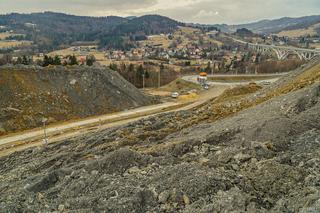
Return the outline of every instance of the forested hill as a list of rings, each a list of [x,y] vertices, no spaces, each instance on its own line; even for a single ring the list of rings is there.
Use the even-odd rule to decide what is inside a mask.
[[[289,30],[304,29],[316,24],[320,23],[320,15],[316,15],[314,16],[308,16],[296,18],[284,17],[279,19],[269,20],[264,20],[252,23],[240,25],[231,25],[230,28],[234,30],[237,29],[242,28],[246,28],[255,32],[260,33],[274,33],[279,32],[285,30]]]
[[[49,12],[40,13],[22,14],[15,13],[4,15],[0,15],[0,25],[5,26],[16,33],[20,33],[25,34],[38,45],[38,48],[43,50],[56,48],[61,45],[67,45],[77,41],[95,41],[100,44],[101,47],[106,46],[113,47],[126,48],[128,44],[130,46],[135,39],[142,36],[155,33],[167,33],[172,31],[180,25],[183,24],[169,18],[156,15],[150,15],[139,17],[129,18],[125,18],[113,16],[105,17],[96,17],[78,16]]]

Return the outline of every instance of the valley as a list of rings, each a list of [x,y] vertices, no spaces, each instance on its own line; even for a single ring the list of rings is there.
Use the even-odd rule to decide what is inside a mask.
[[[184,23],[162,15],[154,15],[149,12],[163,3],[159,1],[149,1],[139,8],[139,2],[125,2],[121,7],[115,7],[119,2],[108,2],[107,6],[118,12],[122,10],[133,16],[105,16],[105,11],[99,11],[103,16],[88,16],[51,12],[12,13],[0,14],[0,212],[111,212],[117,213],[146,212],[180,213],[260,212],[320,212],[320,50],[320,16],[308,14],[304,17],[267,19],[243,24],[213,24]],[[225,16],[218,10],[213,12],[202,10],[196,14],[190,14],[190,19],[200,20],[202,15],[219,19]],[[105,6],[94,1],[89,4],[74,3],[77,9],[85,7],[88,14],[95,6],[101,8]],[[191,4],[184,10],[189,11],[193,5],[199,3],[209,5],[208,1],[179,1],[169,6]],[[236,3],[247,4],[242,16],[253,15],[248,3]],[[144,7],[150,11],[137,16]]]

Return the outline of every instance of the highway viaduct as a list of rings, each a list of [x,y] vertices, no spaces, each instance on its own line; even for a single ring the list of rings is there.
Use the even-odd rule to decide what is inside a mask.
[[[310,60],[317,56],[320,56],[320,50],[314,49],[299,48],[287,46],[278,46],[274,45],[258,44],[250,43],[240,40],[236,39],[232,39],[237,42],[248,46],[248,48],[252,49],[260,53],[263,53],[274,52],[279,60],[283,60],[287,58],[289,55],[294,54],[298,56],[301,60]]]

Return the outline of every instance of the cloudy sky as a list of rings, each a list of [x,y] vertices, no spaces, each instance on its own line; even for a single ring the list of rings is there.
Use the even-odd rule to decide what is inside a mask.
[[[210,24],[221,23],[233,24],[244,23],[269,18],[277,18],[285,16],[294,17],[309,15],[320,15],[320,0],[0,0],[0,13],[22,12],[25,13],[45,11],[49,11],[62,12],[70,14],[93,16],[107,16],[111,15],[126,16],[138,16],[146,14],[158,14],[168,16],[177,20],[185,22],[189,22]]]

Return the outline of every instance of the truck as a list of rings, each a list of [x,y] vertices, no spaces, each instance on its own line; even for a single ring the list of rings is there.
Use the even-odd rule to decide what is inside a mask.
[[[206,72],[203,72],[199,73],[197,80],[199,83],[199,84],[204,85],[208,84],[207,83],[207,73]]]

